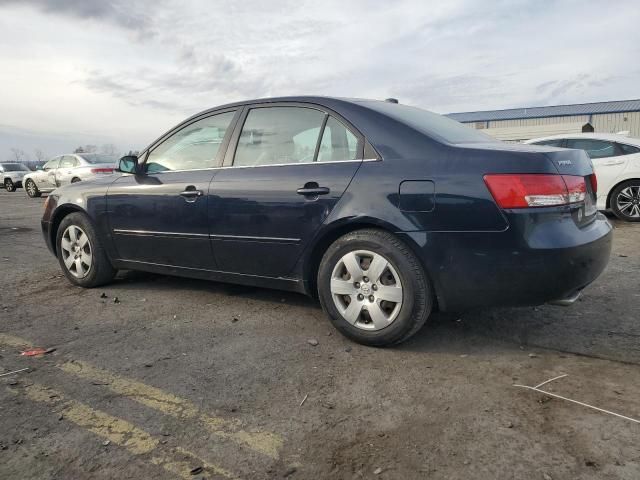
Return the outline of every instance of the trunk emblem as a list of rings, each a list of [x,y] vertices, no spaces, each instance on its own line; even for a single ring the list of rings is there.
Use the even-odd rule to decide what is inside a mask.
[[[572,165],[572,162],[569,160],[559,160],[558,163],[559,166],[565,166]]]

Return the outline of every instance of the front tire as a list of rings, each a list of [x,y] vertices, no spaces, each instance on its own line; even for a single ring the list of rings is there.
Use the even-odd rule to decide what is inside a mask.
[[[32,198],[40,197],[41,193],[38,188],[34,181],[30,179],[29,178],[25,184],[25,188],[28,196]]]
[[[16,187],[12,180],[8,178],[4,180],[4,185],[7,192],[14,192],[16,191]]]
[[[59,226],[56,235],[56,250],[60,265],[67,279],[72,283],[87,288],[91,288],[103,285],[111,281],[117,272],[111,264],[88,217],[84,213],[76,212],[64,217]]]
[[[77,177],[73,177],[75,178],[72,178],[71,183],[76,183],[81,181],[81,179]]]
[[[374,229],[365,229],[349,233],[336,240],[324,254],[318,274],[318,291],[321,305],[333,324],[342,334],[359,343],[378,347],[396,344],[408,339],[424,325],[433,307],[433,295],[430,283],[419,260],[406,244],[390,233]]]
[[[621,183],[612,192],[610,202],[613,213],[621,220],[632,222],[640,222],[640,180],[636,179]]]

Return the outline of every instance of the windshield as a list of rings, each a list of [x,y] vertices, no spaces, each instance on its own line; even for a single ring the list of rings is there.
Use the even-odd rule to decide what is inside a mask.
[[[17,163],[3,163],[2,166],[5,172],[18,171],[29,171],[29,170],[25,165]]]
[[[370,108],[399,121],[429,136],[442,141],[453,144],[466,143],[483,143],[496,142],[497,140],[471,127],[466,126],[447,117],[415,107],[387,102],[375,101],[363,102]]]
[[[115,156],[110,155],[106,154],[81,154],[80,156],[90,164],[116,164],[117,160]]]

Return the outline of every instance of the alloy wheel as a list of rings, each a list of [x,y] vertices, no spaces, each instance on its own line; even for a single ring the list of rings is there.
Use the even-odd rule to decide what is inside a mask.
[[[91,269],[93,258],[90,240],[86,233],[82,229],[75,225],[70,225],[63,234],[61,240],[61,248],[63,260],[66,268],[75,278],[85,278]]]
[[[618,211],[626,217],[635,218],[640,218],[640,185],[630,185],[619,192],[616,199]]]
[[[333,270],[330,285],[331,294],[336,307],[344,319],[353,326],[364,330],[375,331],[380,330],[390,325],[397,317],[402,307],[403,291],[401,280],[393,265],[382,255],[368,250],[357,250],[345,254],[337,263]]]
[[[27,192],[30,197],[35,197],[37,193],[37,189],[34,182],[30,180],[28,182],[27,180],[26,188]]]

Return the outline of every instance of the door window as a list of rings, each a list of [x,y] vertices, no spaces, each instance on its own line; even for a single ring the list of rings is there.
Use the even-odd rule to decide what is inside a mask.
[[[343,125],[333,117],[329,117],[326,123],[318,155],[318,161],[334,161],[357,160],[359,151],[358,138]]]
[[[583,150],[593,159],[611,157],[617,155],[615,143],[601,140],[591,139],[567,139],[567,148],[579,149]]]
[[[60,168],[71,168],[77,166],[77,160],[74,156],[66,155],[62,157],[62,161],[60,163]]]
[[[548,140],[536,142],[532,143],[535,145],[541,145],[558,147],[562,147],[563,139],[554,139],[552,140]]]
[[[46,171],[53,170],[51,169],[56,169],[60,160],[60,156],[55,158],[49,161],[43,166],[43,170]]]
[[[250,109],[242,129],[236,150],[233,165],[238,166],[249,166],[304,163],[313,162],[322,124],[325,117],[324,113],[315,109],[299,107],[268,107]]]
[[[145,172],[154,173],[166,171],[206,169],[216,167],[219,149],[228,128],[236,112],[232,111],[208,117],[188,125],[172,135],[153,150],[149,155],[145,164]]]

